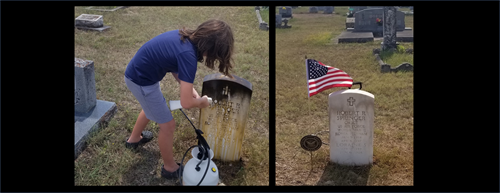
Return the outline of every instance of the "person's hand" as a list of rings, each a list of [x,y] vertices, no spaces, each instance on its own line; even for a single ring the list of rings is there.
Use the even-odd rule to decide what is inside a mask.
[[[199,106],[200,110],[201,108],[205,108],[209,106],[208,98],[205,94],[204,96],[198,99],[199,100],[201,100],[201,102]]]
[[[196,99],[200,98],[200,97],[197,91],[193,88],[193,98],[197,98]]]

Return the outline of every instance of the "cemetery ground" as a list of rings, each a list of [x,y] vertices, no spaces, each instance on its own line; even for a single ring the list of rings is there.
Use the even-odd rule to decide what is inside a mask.
[[[294,27],[287,29],[276,29],[276,185],[360,186],[413,185],[414,166],[413,168],[413,72],[382,73],[372,53],[373,48],[380,48],[381,39],[366,43],[337,44],[335,37],[345,30],[345,15],[349,7],[335,7],[335,12],[341,14],[311,14],[305,13],[299,14],[293,9],[293,18],[288,23]],[[329,162],[329,145],[323,145],[319,150],[312,152],[312,166],[311,162],[311,154],[301,148],[299,142],[303,136],[323,131],[319,136],[323,142],[329,143],[328,94],[345,88],[334,88],[326,90],[308,99],[305,62],[305,54],[309,58],[315,59],[327,65],[341,69],[350,75],[354,81],[362,81],[362,89],[375,95],[375,116],[373,144],[373,164],[369,166],[343,166],[335,164]],[[382,53],[382,59],[393,67],[405,62],[413,63],[413,56],[406,54],[392,54]],[[405,16],[406,26],[413,28],[413,16]],[[413,43],[401,43],[406,48],[413,48]],[[356,84],[353,89],[360,88]],[[302,7],[305,11],[309,7]]]
[[[82,14],[94,14],[103,15],[105,25],[112,27],[104,32],[75,30],[75,57],[94,61],[97,99],[115,102],[117,106],[117,112],[106,127],[90,136],[87,147],[75,161],[75,185],[149,185],[156,186],[160,185],[173,186],[176,182],[161,178],[160,169],[163,163],[157,141],[159,129],[158,125],[151,120],[145,130],[153,132],[154,136],[153,140],[134,151],[125,148],[125,139],[130,135],[141,108],[139,103],[125,85],[124,74],[127,64],[141,46],[150,39],[166,31],[180,29],[184,26],[193,29],[206,20],[212,18],[222,19],[231,25],[235,37],[234,69],[231,73],[247,80],[253,85],[253,90],[248,120],[244,135],[242,161],[228,162],[214,161],[219,169],[221,182],[228,186],[247,185],[269,185],[269,77],[269,32],[260,30],[254,7],[130,7],[112,12],[104,12],[88,10],[83,7],[75,7],[75,18]],[[174,154],[176,162],[181,162],[182,157],[189,147],[197,144],[196,135],[193,128],[180,111],[176,110],[172,113],[177,124],[174,138]],[[160,82],[162,91],[167,101],[172,100],[179,100],[179,85],[171,75],[167,74],[165,78]],[[218,73],[218,69],[212,70],[199,63],[198,71],[194,83],[194,88],[201,94],[203,79],[206,75]],[[184,111],[198,128],[199,109],[194,108]],[[262,20],[269,22],[268,10],[261,10]],[[184,165],[192,157],[189,152],[184,161]]]

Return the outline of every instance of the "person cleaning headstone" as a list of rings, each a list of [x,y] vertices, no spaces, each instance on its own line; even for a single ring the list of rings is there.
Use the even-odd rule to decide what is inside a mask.
[[[193,87],[198,62],[202,63],[210,69],[214,69],[216,61],[218,62],[218,70],[223,74],[232,78],[229,72],[233,66],[232,57],[234,45],[233,33],[231,27],[223,20],[212,19],[203,23],[193,30],[184,28],[165,32],[148,41],[139,49],[126,68],[124,79],[128,88],[139,102],[142,108],[131,134],[125,143],[126,148],[136,149],[139,145],[149,142],[152,138],[152,133],[144,130],[150,120],[157,122],[160,128],[158,142],[164,165],[161,169],[161,176],[168,179],[177,179],[180,163],[176,163],[173,156],[173,137],[175,129],[175,122],[160,88],[160,82],[168,72],[180,83],[180,101],[183,109],[209,107],[208,96],[200,97],[198,93]]]

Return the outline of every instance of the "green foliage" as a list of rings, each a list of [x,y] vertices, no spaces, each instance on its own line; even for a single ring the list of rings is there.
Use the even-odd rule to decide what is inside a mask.
[[[402,45],[398,45],[397,47],[397,51],[400,53],[405,53],[405,49],[406,50],[404,46]]]

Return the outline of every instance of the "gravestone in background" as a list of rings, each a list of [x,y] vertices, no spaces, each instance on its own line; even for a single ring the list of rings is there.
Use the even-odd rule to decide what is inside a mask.
[[[365,9],[357,12],[355,15],[354,31],[357,32],[371,32],[377,37],[381,37],[383,33],[383,25],[379,25],[376,21],[377,18],[382,19],[383,23],[385,23],[383,19],[384,15],[384,10],[379,8],[374,8],[376,9]],[[405,29],[404,13],[400,11],[396,11],[396,30],[399,31],[404,31]]]
[[[317,10],[320,11],[324,11],[325,10],[325,6],[317,6]]]
[[[346,29],[349,28],[354,28],[355,19],[354,17],[348,18],[350,17],[346,18]]]
[[[275,22],[276,28],[280,28],[282,24],[282,18],[281,14],[277,14],[275,17]]]
[[[373,141],[374,119],[374,95],[365,91],[357,89],[349,89],[347,90],[341,90],[330,94],[328,98],[329,123],[330,139],[330,161],[338,164],[359,166],[373,163]]]
[[[318,13],[318,8],[316,7],[309,7],[309,13]]]
[[[385,6],[383,10],[384,21],[383,24],[383,36],[384,38],[382,46],[382,50],[388,50],[395,49],[397,48],[396,39],[396,32],[397,24],[396,26],[397,21],[396,12],[396,8],[393,6]]]
[[[290,18],[294,17],[292,15],[292,7],[288,6],[282,6],[281,8],[280,6],[279,13],[280,14],[282,15],[282,18]]]
[[[252,92],[252,84],[246,80],[234,75],[232,79],[219,73],[205,76],[203,81],[202,94],[212,98],[212,103],[209,107],[201,109],[200,116],[200,128],[203,132],[203,136],[214,153],[214,158],[223,161],[238,161],[242,155],[242,145],[244,138],[244,131],[247,124],[247,120],[250,108],[250,103]]]
[[[74,143],[75,151],[75,160],[86,146],[86,142],[91,132],[95,132],[106,125],[114,115],[116,111],[116,107],[115,103],[100,100],[96,100],[96,96],[94,68],[94,62],[92,61],[75,58],[75,129],[75,139]]]
[[[322,13],[327,14],[332,14],[334,11],[334,7],[332,6],[326,6],[324,12]]]
[[[79,29],[88,30],[103,31],[111,27],[109,26],[104,26],[103,21],[103,17],[104,16],[100,15],[82,14],[75,19],[75,27]]]
[[[367,6],[350,6],[351,9],[352,7],[352,12],[355,13],[362,10],[367,9]]]

